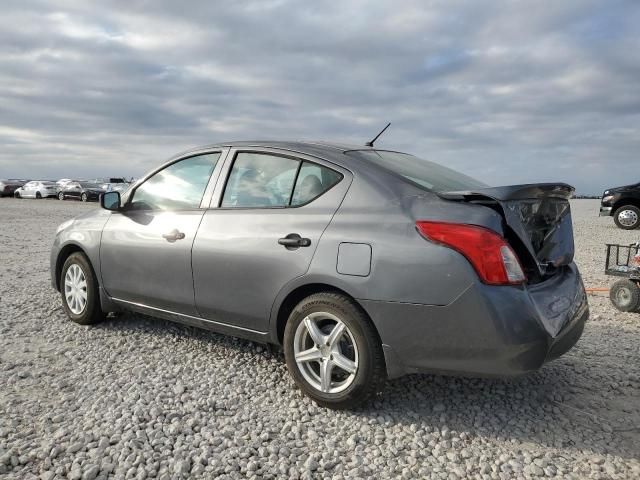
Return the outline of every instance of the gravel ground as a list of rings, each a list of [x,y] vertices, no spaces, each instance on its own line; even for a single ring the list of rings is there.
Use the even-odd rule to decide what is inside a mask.
[[[389,382],[382,396],[358,412],[336,412],[317,407],[293,388],[280,353],[273,353],[260,345],[130,313],[93,327],[76,326],[65,318],[58,295],[49,285],[48,250],[58,223],[96,206],[73,202],[0,199],[0,478],[138,478],[299,478],[377,477],[382,478],[640,478],[640,315],[618,313],[604,296],[590,296],[592,316],[576,349],[534,374],[515,380],[485,380],[416,375]],[[616,229],[611,218],[597,218],[598,201],[580,200],[573,203],[578,262],[588,287],[608,286],[612,281],[602,274],[606,241],[629,243],[640,235]]]

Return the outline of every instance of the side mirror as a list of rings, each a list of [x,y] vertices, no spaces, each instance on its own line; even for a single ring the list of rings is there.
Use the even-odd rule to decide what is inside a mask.
[[[121,202],[120,193],[116,191],[110,191],[112,192],[107,192],[100,195],[100,204],[102,208],[112,211],[117,211],[121,209]]]

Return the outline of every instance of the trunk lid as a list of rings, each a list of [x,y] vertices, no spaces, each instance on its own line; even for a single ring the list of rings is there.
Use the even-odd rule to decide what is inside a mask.
[[[485,205],[492,208],[502,215],[505,225],[505,236],[519,256],[528,277],[533,284],[553,274],[560,268],[573,262],[574,250],[573,232],[569,200],[575,190],[572,186],[562,183],[540,183],[475,189],[470,191],[438,192],[439,197],[447,200]]]

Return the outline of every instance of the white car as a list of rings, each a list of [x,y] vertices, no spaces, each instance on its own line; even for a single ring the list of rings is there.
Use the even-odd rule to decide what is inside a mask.
[[[16,198],[37,198],[37,199],[57,196],[57,186],[55,182],[49,181],[30,181],[13,193]]]

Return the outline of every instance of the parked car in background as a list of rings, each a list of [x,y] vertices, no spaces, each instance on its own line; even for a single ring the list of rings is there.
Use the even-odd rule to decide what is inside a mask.
[[[72,179],[61,179],[57,181],[56,182],[57,186],[60,188],[64,186],[70,182],[75,181]]]
[[[19,188],[25,185],[27,182],[22,180],[14,179],[7,179],[5,180],[0,180],[0,197],[10,196],[14,196],[15,191]]]
[[[55,197],[57,194],[57,186],[55,182],[46,180],[47,181],[30,181],[14,191],[14,197],[19,198],[38,198],[36,199],[51,197]]]
[[[124,178],[118,177],[111,177],[107,178],[100,178],[91,180],[91,182],[98,184],[106,191],[115,191],[122,192],[126,191],[130,184]]]
[[[130,187],[130,183],[108,183],[103,185],[106,191],[119,191],[117,192],[123,193]]]
[[[600,216],[613,216],[615,224],[621,229],[632,230],[640,227],[640,183],[630,185],[612,188],[605,190],[602,196],[600,211]]]
[[[99,184],[88,182],[71,181],[59,189],[57,195],[60,201],[68,198],[77,199],[84,202],[91,201],[95,201],[99,200],[100,195],[105,192],[105,189]]]
[[[52,285],[59,291],[68,318],[80,324],[96,323],[108,313],[126,309],[266,343],[282,345],[289,373],[302,391],[321,405],[334,408],[351,408],[379,391],[385,379],[420,372],[512,376],[534,371],[570,350],[580,337],[589,313],[585,289],[574,261],[573,233],[569,199],[575,189],[563,183],[491,187],[462,174],[411,155],[367,147],[305,142],[238,142],[205,147],[181,154],[149,173],[123,194],[108,191],[101,196],[102,208],[59,225],[50,256]]]

